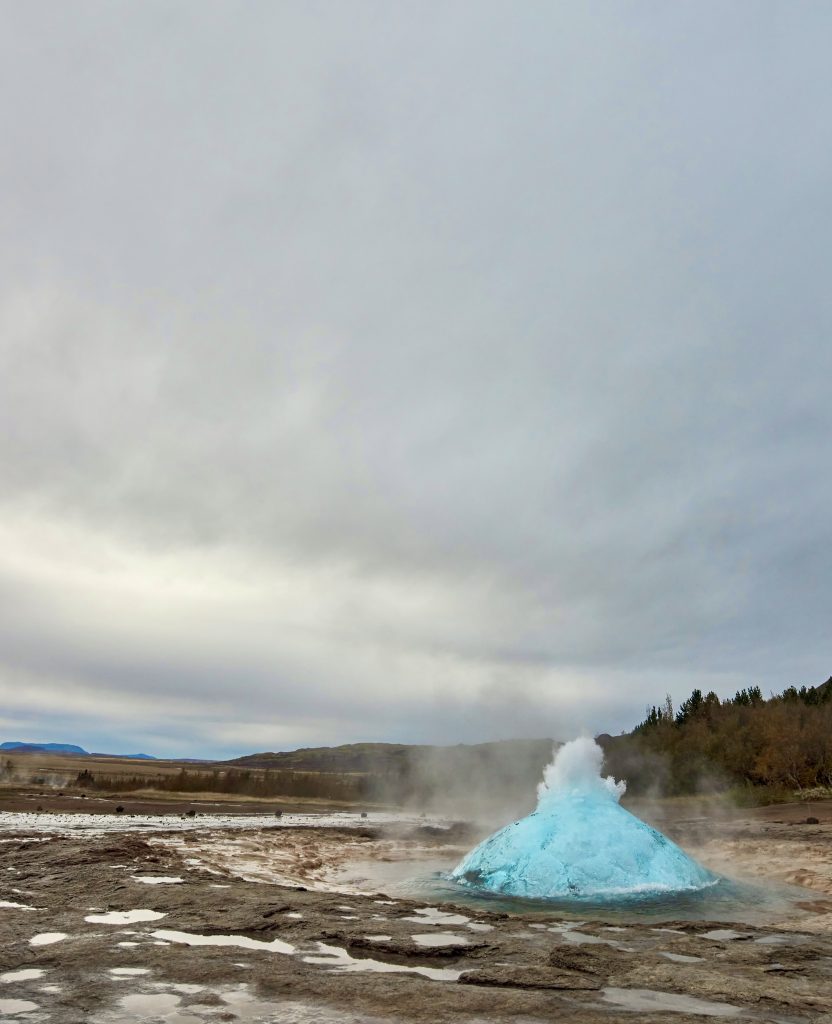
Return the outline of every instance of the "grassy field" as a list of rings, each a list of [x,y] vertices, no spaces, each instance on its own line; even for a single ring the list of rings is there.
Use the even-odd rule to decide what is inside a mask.
[[[119,758],[101,756],[46,753],[11,754],[0,759],[0,810],[35,810],[71,812],[112,812],[122,804],[128,812],[144,813],[186,812],[192,805],[214,805],[215,809],[236,813],[265,810],[318,811],[375,806],[359,796],[361,778],[347,774],[242,768],[229,764]]]
[[[16,754],[8,751],[0,760],[0,770],[3,782],[17,784],[40,784],[49,786],[69,787],[81,772],[88,771],[96,775],[127,777],[141,776],[149,779],[179,774],[182,768],[211,771],[214,765],[192,765],[179,761],[132,759],[90,755],[74,755],[43,753]]]

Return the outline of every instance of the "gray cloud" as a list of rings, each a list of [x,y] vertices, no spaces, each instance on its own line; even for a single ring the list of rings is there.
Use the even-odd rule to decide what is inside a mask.
[[[624,728],[665,691],[783,685],[826,678],[832,571],[829,247],[828,9],[719,4],[385,4],[359,0],[351,4],[105,3],[0,6],[0,116],[6,155],[0,171],[0,468],[0,701],[9,738],[52,738],[72,722],[73,739],[194,754],[356,739],[457,740]]]

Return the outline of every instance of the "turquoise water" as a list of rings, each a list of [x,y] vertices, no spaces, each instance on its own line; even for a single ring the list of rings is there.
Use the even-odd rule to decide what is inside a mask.
[[[436,902],[451,902],[491,911],[550,915],[581,919],[679,921],[705,920],[761,924],[798,913],[796,902],[807,900],[807,891],[784,885],[755,885],[720,877],[698,863],[664,835],[619,805],[626,784],[600,776],[604,753],[592,739],[582,738],[563,745],[543,775],[536,811],[495,831],[467,854],[453,869],[412,879],[396,887],[401,894]]]
[[[694,891],[716,883],[716,876],[693,860],[673,842],[620,806],[607,789],[595,787],[546,795],[535,812],[495,832],[476,847],[454,869],[450,876],[459,884],[504,895],[538,899],[588,899]]]
[[[633,893],[602,897],[554,897],[546,899],[511,896],[460,884],[447,874],[435,873],[429,876],[415,877],[399,885],[396,890],[400,895],[440,903],[450,903],[486,911],[562,917],[567,919],[630,922],[717,921],[763,926],[782,917],[806,913],[795,911],[795,902],[813,898],[806,891],[785,885],[761,886],[719,877],[708,887],[683,892]]]
[[[717,877],[696,862],[668,838],[620,806],[619,800],[626,786],[600,774],[603,752],[593,739],[581,738],[564,745],[546,770],[539,791],[536,811],[494,832],[465,856],[450,874],[458,885],[502,895],[535,899],[600,899],[691,892],[716,885]]]

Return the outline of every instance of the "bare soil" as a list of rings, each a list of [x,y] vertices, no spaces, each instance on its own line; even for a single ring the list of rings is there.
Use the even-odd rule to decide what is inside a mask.
[[[113,814],[117,807],[123,807],[125,815],[168,814],[175,817],[193,811],[197,813],[249,814],[256,813],[272,816],[277,812],[286,813],[324,812],[330,810],[355,809],[359,806],[351,803],[310,798],[280,797],[267,799],[206,792],[193,794],[147,790],[110,794],[91,791],[86,792],[70,786],[63,790],[52,787],[40,787],[25,784],[0,786],[0,811],[27,812],[39,811],[66,814]]]

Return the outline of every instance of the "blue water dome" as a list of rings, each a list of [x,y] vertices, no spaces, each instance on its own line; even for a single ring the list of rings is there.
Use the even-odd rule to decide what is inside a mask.
[[[713,884],[717,878],[682,851],[676,844],[619,805],[626,784],[600,774],[604,753],[593,739],[579,738],[561,747],[538,789],[538,806],[533,813],[493,833],[463,858],[451,874],[461,884],[506,895],[542,899],[582,898],[587,899],[691,891]]]

